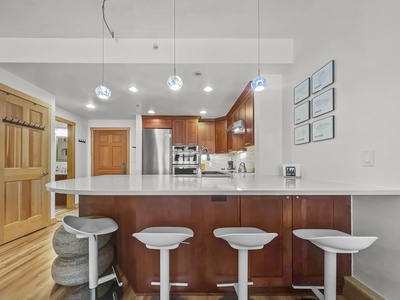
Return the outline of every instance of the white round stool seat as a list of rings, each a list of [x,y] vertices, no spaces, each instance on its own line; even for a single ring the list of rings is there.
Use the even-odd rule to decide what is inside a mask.
[[[86,237],[94,235],[99,235],[111,233],[117,230],[118,226],[116,222],[109,218],[93,218],[69,216],[65,216],[62,221],[64,227],[67,232],[74,234],[78,237]]]
[[[149,227],[137,233],[134,233],[133,236],[146,245],[147,248],[152,249],[176,249],[180,243],[189,238],[194,236],[194,232],[190,229],[185,227]]]
[[[113,273],[103,276],[99,279],[98,260],[98,235],[108,234],[114,232],[119,228],[116,222],[110,218],[98,217],[85,217],[65,216],[62,221],[64,229],[71,234],[75,234],[77,238],[87,238],[88,242],[89,254],[88,252],[89,280],[90,300],[97,300],[97,286],[105,282],[116,279],[119,286],[123,285],[118,280],[117,276],[113,267],[112,266]]]
[[[261,249],[267,244],[274,239],[278,235],[275,233],[268,233],[260,229],[252,227],[226,227],[224,228],[219,228],[214,230],[214,236],[218,238],[222,238],[228,242],[232,248],[240,250],[243,249],[254,250]]]
[[[337,253],[347,253],[352,254],[369,247],[373,243],[377,240],[377,237],[371,236],[354,236],[337,230],[329,229],[299,229],[293,230],[293,234],[299,238],[310,241],[315,245],[323,250],[324,250],[324,287],[314,286],[309,286],[305,287],[301,286],[292,286],[296,289],[310,289],[317,295],[318,299],[331,300],[336,300],[336,283]],[[321,293],[320,289],[324,289],[324,294]]]
[[[217,284],[217,287],[224,287],[233,286],[238,297],[238,300],[248,300],[248,285],[253,285],[253,282],[248,282],[248,250],[258,250],[263,248],[267,244],[273,240],[278,235],[275,233],[269,233],[254,227],[225,227],[223,228],[218,228],[214,230],[214,236],[223,239],[228,242],[230,246],[238,251],[238,282],[232,283],[225,283]]]
[[[327,229],[299,229],[297,230],[293,230],[294,235],[304,240],[308,240],[325,251],[336,253],[356,253],[361,250],[368,248],[371,244],[377,240],[377,237],[371,236],[354,236],[337,230]]]

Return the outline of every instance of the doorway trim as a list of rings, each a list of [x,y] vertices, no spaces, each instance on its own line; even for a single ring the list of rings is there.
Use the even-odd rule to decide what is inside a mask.
[[[74,179],[75,177],[75,139],[76,123],[66,119],[56,116],[55,119],[56,121],[61,122],[67,124],[68,137],[67,142],[67,179]],[[69,209],[75,209],[75,195],[73,194],[69,194],[67,195],[67,199],[66,208]]]

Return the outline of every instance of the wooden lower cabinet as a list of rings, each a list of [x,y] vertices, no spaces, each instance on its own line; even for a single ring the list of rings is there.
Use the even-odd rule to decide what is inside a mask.
[[[64,194],[55,193],[55,205],[58,206],[66,206],[67,204],[67,196],[68,195]],[[55,177],[55,181],[63,180],[67,179],[67,174],[56,174]]]
[[[252,289],[260,291],[266,287],[286,287],[291,286],[292,276],[291,253],[292,201],[290,196],[241,196],[241,214],[240,218],[242,227],[256,227],[268,232],[273,232],[279,235],[261,250],[249,251],[249,274],[250,280],[254,282]]]
[[[189,287],[173,287],[170,292],[180,294],[219,294],[234,293],[231,287],[217,288],[216,283],[236,282],[238,253],[225,241],[214,237],[213,230],[220,227],[250,226],[259,228],[268,232],[275,232],[279,235],[261,250],[249,251],[249,279],[255,283],[249,287],[250,294],[277,293],[296,293],[291,284],[299,285],[321,283],[323,271],[323,251],[308,243],[293,237],[292,229],[303,228],[332,228],[350,232],[350,197],[343,196],[168,196],[80,196],[79,208],[80,216],[101,215],[113,218],[120,227],[112,239],[116,247],[117,263],[135,292],[141,294],[148,293],[157,294],[160,288],[149,283],[159,279],[159,251],[148,249],[131,235],[149,226],[183,226],[191,228],[194,232],[194,237],[187,240],[190,244],[182,244],[176,249],[170,251],[170,267],[171,281],[188,282]],[[351,255],[338,256],[338,286],[340,291],[344,275],[350,275]]]
[[[347,233],[351,233],[351,203],[350,196],[295,196],[293,199],[293,229],[336,229]],[[324,252],[318,247],[309,242],[293,236],[293,285],[316,285],[323,286],[323,278]],[[343,276],[351,276],[351,254],[337,254],[337,286],[340,293],[344,283]]]

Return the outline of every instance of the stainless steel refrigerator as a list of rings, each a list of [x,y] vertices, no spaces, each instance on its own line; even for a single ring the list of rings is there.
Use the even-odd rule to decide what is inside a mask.
[[[143,129],[142,142],[142,175],[168,174],[172,173],[171,172],[172,146],[172,129]]]

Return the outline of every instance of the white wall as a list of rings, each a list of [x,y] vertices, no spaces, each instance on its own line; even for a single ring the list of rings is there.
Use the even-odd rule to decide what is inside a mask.
[[[281,175],[282,155],[282,75],[272,75],[262,74],[268,80],[268,87],[263,91],[254,93],[254,106],[255,130],[254,134],[255,142],[255,173],[262,175]]]
[[[136,148],[136,120],[88,120],[88,127],[87,154],[89,158],[88,167],[88,174],[91,174],[91,157],[90,153],[91,149],[91,139],[90,134],[91,136],[90,129],[92,128],[99,127],[103,128],[108,127],[112,128],[113,127],[119,127],[130,128],[130,138],[129,136],[130,143],[129,147],[130,151],[129,153],[130,157],[130,174],[137,174],[137,166],[136,159],[137,153],[135,146]],[[141,160],[139,164],[141,166]]]
[[[302,164],[304,177],[322,178],[337,181],[386,186],[400,186],[400,154],[400,141],[398,137],[400,101],[399,77],[400,57],[400,35],[397,29],[399,24],[397,12],[400,8],[400,2],[395,0],[385,1],[385,5],[377,1],[332,1],[316,1],[303,17],[313,21],[299,24],[298,34],[295,40],[295,63],[284,78],[283,105],[284,150],[283,159]],[[335,62],[335,112],[335,138],[331,140],[296,146],[293,145],[293,88],[333,58]],[[375,150],[375,167],[363,167],[361,163],[362,150]]]
[[[400,0],[373,1],[319,0],[314,2],[303,15],[304,22],[299,23],[294,45],[295,63],[284,76],[283,89],[283,161],[301,164],[303,177],[370,185],[400,187],[400,144],[399,131],[400,91],[399,86],[400,54],[400,40],[398,12],[400,8]],[[400,250],[399,228],[400,222],[397,216],[400,206],[400,197],[389,198],[388,197],[353,197],[353,226],[355,234],[377,235],[380,239],[368,249],[354,255],[353,275],[358,279],[388,299],[398,299],[400,282],[400,269],[398,257]],[[294,146],[293,139],[293,88],[331,60],[335,60],[335,112],[335,138],[331,140]],[[375,167],[362,167],[361,156],[363,150],[375,150]]]

